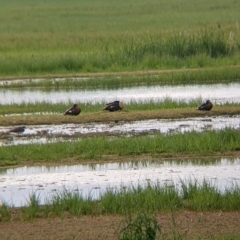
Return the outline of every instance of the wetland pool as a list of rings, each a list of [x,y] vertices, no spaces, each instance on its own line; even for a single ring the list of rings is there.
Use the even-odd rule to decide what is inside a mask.
[[[234,116],[224,116],[202,117],[179,119],[156,119],[136,121],[132,121],[130,122],[124,121],[105,123],[88,123],[76,124],[46,125],[27,125],[24,133],[18,134],[7,132],[14,126],[8,127],[0,127],[0,146],[27,144],[36,144],[34,143],[44,144],[54,142],[78,140],[85,135],[124,135],[155,134],[157,133],[164,134],[184,133],[190,131],[196,131],[200,132],[206,130],[220,130],[225,128],[240,129],[240,115],[236,115]]]
[[[199,160],[169,161],[160,162],[154,161],[141,161],[114,163],[95,164],[54,166],[50,167],[43,166],[35,167],[26,167],[0,169],[0,200],[11,206],[18,207],[24,206],[28,204],[29,198],[34,192],[39,198],[40,204],[44,204],[48,200],[56,194],[58,194],[65,190],[77,192],[85,198],[91,196],[92,199],[97,199],[108,189],[112,189],[119,190],[124,187],[141,186],[145,186],[148,184],[159,184],[162,186],[170,187],[174,186],[179,190],[181,186],[181,181],[188,183],[192,181],[201,185],[205,180],[222,192],[235,186],[240,186],[240,158],[229,159],[227,158],[221,158],[216,160],[205,162]]]

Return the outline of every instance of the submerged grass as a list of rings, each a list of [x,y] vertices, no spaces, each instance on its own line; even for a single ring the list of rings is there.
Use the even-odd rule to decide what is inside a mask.
[[[60,161],[64,159],[73,159],[82,162],[88,160],[101,160],[104,156],[105,160],[109,156],[122,157],[126,157],[142,155],[158,156],[172,156],[178,154],[193,154],[202,156],[217,153],[232,152],[240,150],[239,144],[240,140],[239,130],[227,129],[217,131],[208,131],[200,133],[194,131],[183,134],[180,133],[163,135],[161,134],[127,137],[129,136],[113,137],[102,136],[88,137],[84,137],[80,140],[75,142],[61,142],[38,145],[40,144],[9,146],[1,147],[0,156],[0,165],[3,166],[7,165],[12,162],[20,164],[27,161],[36,162],[43,162],[50,163]]]
[[[81,74],[70,75],[66,77],[56,77],[46,76],[46,78],[38,79],[33,79],[25,77],[27,79],[15,80],[14,78],[10,78],[0,77],[0,88],[8,89],[27,88],[25,87],[33,88],[37,87],[47,91],[51,89],[57,90],[63,88],[71,90],[84,89],[116,89],[126,87],[164,85],[169,84],[173,85],[186,84],[205,84],[230,83],[239,81],[239,74],[240,65],[234,66],[225,66],[209,68],[210,67],[203,68],[185,69],[161,70],[146,70],[129,72],[111,73]]]

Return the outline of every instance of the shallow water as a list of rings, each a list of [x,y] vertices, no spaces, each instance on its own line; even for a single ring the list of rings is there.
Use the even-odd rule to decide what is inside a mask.
[[[84,198],[90,195],[94,199],[98,199],[100,193],[104,193],[108,188],[119,189],[123,187],[137,186],[139,185],[144,186],[148,183],[154,184],[158,183],[163,186],[171,186],[174,184],[178,189],[181,180],[187,182],[197,180],[200,184],[205,180],[217,187],[220,191],[224,192],[224,190],[229,189],[235,185],[240,186],[240,158],[230,159],[223,158],[218,160],[210,162],[206,165],[194,161],[162,162],[142,161],[136,162],[114,163],[83,165],[44,167],[46,166],[36,167],[28,167],[1,169],[0,174],[0,200],[12,206],[18,207],[26,205],[32,193],[36,193],[40,198],[40,203],[44,205],[46,198],[50,199],[54,194],[62,192],[64,189],[79,192]]]
[[[85,104],[89,103],[93,104],[110,102],[118,99],[127,104],[133,102],[140,103],[144,103],[152,101],[156,102],[160,102],[167,98],[169,98],[175,101],[183,101],[187,102],[196,99],[202,98],[204,100],[210,99],[215,104],[222,104],[227,102],[232,103],[240,103],[240,83],[231,83],[227,84],[197,85],[159,86],[143,86],[139,87],[123,88],[115,90],[84,90],[80,89],[76,90],[65,90],[61,89],[57,90],[52,90],[47,92],[42,90],[32,90],[26,89],[22,90],[0,89],[1,101],[2,105],[18,103],[35,103],[39,102],[58,103],[74,103]]]
[[[0,127],[0,145],[7,145],[30,144],[37,143],[45,143],[71,140],[79,138],[84,135],[89,135],[106,134],[110,135],[131,134],[131,135],[138,134],[147,134],[160,133],[164,134],[169,133],[182,133],[194,130],[198,132],[211,129],[212,130],[218,130],[226,128],[240,129],[240,115],[234,116],[224,116],[195,118],[175,119],[155,119],[138,121],[124,122],[96,123],[74,124],[48,125],[29,125],[23,134],[9,134],[8,131],[13,127]]]

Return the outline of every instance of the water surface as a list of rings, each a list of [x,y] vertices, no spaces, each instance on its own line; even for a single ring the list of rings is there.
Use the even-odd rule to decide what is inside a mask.
[[[156,119],[137,121],[126,122],[124,121],[105,123],[92,123],[76,124],[46,125],[28,125],[24,133],[20,134],[9,134],[8,131],[14,126],[6,127],[0,127],[0,143],[2,146],[7,145],[30,144],[37,143],[46,143],[64,141],[78,139],[85,135],[119,135],[126,134],[130,135],[159,133],[163,134],[172,133],[183,133],[191,131],[197,131],[199,132],[207,130],[219,130],[227,128],[240,129],[240,114],[235,116],[227,116],[205,117],[178,119]]]
[[[175,101],[183,101],[188,102],[192,100],[201,98],[203,101],[210,99],[215,104],[222,104],[227,102],[232,103],[240,103],[240,83],[228,83],[230,84],[194,85],[180,85],[174,86],[170,85],[158,86],[144,86],[123,88],[112,90],[87,90],[77,89],[67,90],[61,89],[48,91],[28,89],[21,90],[5,89],[0,89],[1,101],[0,103],[3,105],[17,103],[38,103],[42,102],[55,103],[71,103],[75,102],[81,104],[85,104],[89,103],[93,104],[110,102],[118,99],[127,104],[132,102],[143,103],[152,101],[155,102],[160,102],[167,98],[169,98]]]
[[[36,193],[40,198],[41,204],[45,204],[46,198],[51,198],[55,194],[63,191],[64,189],[79,192],[84,197],[90,196],[94,199],[98,199],[100,195],[110,188],[117,189],[124,187],[139,186],[137,185],[145,186],[147,183],[158,184],[165,186],[171,186],[174,184],[177,188],[182,180],[187,182],[197,180],[200,185],[205,179],[223,192],[227,189],[231,189],[234,185],[240,186],[240,158],[232,159],[221,158],[217,160],[208,162],[208,164],[204,164],[194,161],[184,161],[160,162],[146,161],[118,163],[110,163],[100,164],[64,166],[44,167],[46,166],[36,167],[27,167],[3,169],[0,172],[0,200],[8,203],[9,205],[20,206],[26,205],[32,193]]]

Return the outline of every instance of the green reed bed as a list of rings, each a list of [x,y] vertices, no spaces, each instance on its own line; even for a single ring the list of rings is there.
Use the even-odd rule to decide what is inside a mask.
[[[240,150],[239,141],[240,143],[240,137],[239,130],[228,129],[217,131],[208,131],[200,133],[194,131],[183,134],[179,133],[175,134],[169,134],[165,135],[161,134],[126,137],[128,136],[114,137],[84,137],[80,140],[75,142],[63,142],[44,144],[40,144],[9,146],[1,147],[0,156],[0,165],[4,166],[14,164],[20,164],[24,161],[39,162],[57,162],[66,159],[74,159],[80,162],[93,159],[98,160],[108,156],[114,156],[121,157],[142,155],[163,156],[171,156],[175,154],[184,154],[207,155],[222,152],[232,152]]]
[[[215,211],[219,210],[224,211],[236,211],[240,210],[240,190],[239,186],[235,186],[230,189],[228,189],[224,192],[220,192],[217,187],[205,180],[201,184],[196,181],[182,182],[178,188],[173,185],[171,187],[162,185],[158,183],[149,183],[144,186],[135,186],[117,189],[109,189],[100,195],[98,200],[94,200],[90,192],[87,197],[83,197],[81,193],[75,191],[67,190],[60,191],[45,200],[44,206],[39,205],[41,196],[33,192],[29,197],[28,205],[21,207],[21,214],[20,218],[24,220],[33,220],[40,217],[47,217],[58,216],[63,217],[67,214],[75,216],[110,214],[117,214],[126,215],[138,213],[140,208],[142,212],[154,213],[161,212],[167,212],[183,210],[200,211]],[[4,206],[0,208],[0,221],[7,221],[11,219],[10,206],[4,204]]]
[[[137,42],[129,40],[111,50],[106,46],[102,49],[84,53],[75,51],[66,53],[56,52],[51,53],[33,52],[29,54],[22,55],[8,53],[0,57],[1,64],[0,69],[2,76],[8,76],[15,75],[17,76],[55,74],[67,74],[86,73],[109,72],[134,71],[141,70],[175,69],[186,68],[196,68],[239,65],[240,52],[239,48],[240,44],[237,39],[233,43],[229,43],[228,37],[223,33],[209,33],[201,33],[197,36],[185,34],[173,35],[167,38],[159,36],[155,37],[149,35],[147,39],[143,38]]]
[[[131,1],[111,2],[104,0],[99,3],[95,1],[71,0],[67,2],[61,1],[57,6],[53,0],[46,2],[34,2],[27,0],[20,0],[16,2],[6,2],[1,6],[0,13],[1,18],[0,25],[0,53],[0,71],[2,76],[15,76],[61,74],[68,74],[102,72],[114,72],[156,69],[168,69],[188,67],[200,67],[237,65],[239,61],[239,16],[238,12],[239,2],[232,3],[221,0],[215,5],[205,0],[196,4],[190,0],[184,1],[184,6],[177,0],[164,0],[160,2],[156,0],[144,1]]]

